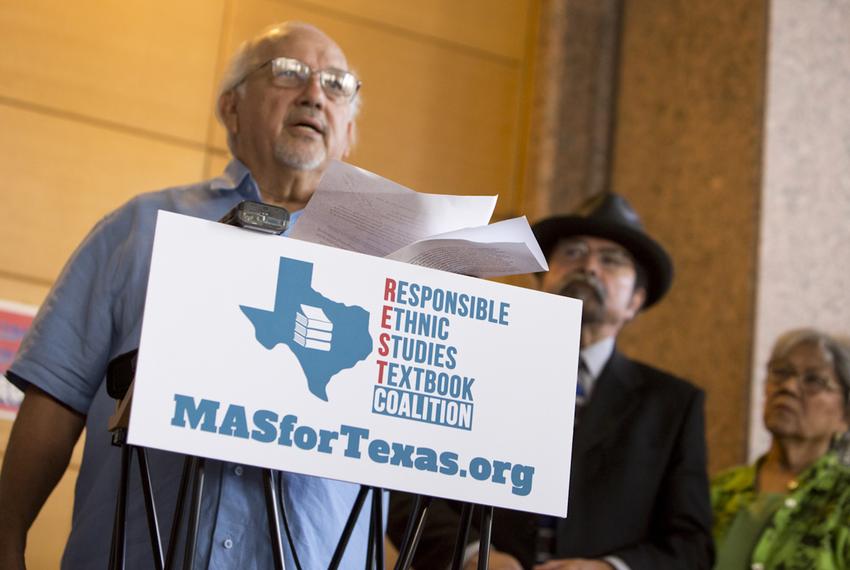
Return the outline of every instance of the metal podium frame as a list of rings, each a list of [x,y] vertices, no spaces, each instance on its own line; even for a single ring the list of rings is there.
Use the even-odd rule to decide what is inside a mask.
[[[113,430],[113,445],[121,447],[121,465],[108,570],[123,570],[125,561],[126,509],[131,466],[133,455],[137,456],[155,570],[173,570],[177,568],[176,549],[182,531],[187,496],[191,493],[185,532],[182,570],[194,570],[196,544],[199,531],[200,511],[203,494],[206,458],[194,456],[185,456],[183,469],[166,552],[164,553],[147,455],[147,448],[127,444],[125,426]],[[329,565],[329,570],[337,570],[344,555],[368,493],[372,492],[371,511],[366,562],[366,570],[384,570],[384,559],[383,489],[362,484]],[[284,554],[280,523],[283,510],[283,498],[276,485],[283,473],[264,468],[263,483],[271,549],[276,570],[284,570]],[[300,566],[295,545],[286,529],[296,566],[300,570]]]
[[[402,543],[399,547],[399,557],[394,570],[409,570],[422,533],[433,498],[425,495],[415,495],[414,506],[409,517]],[[462,570],[463,561],[469,532],[471,524],[474,505],[465,501],[462,505],[461,515],[452,556],[451,570]],[[487,570],[491,546],[493,513],[495,507],[483,505],[477,505],[482,509],[480,523],[479,555],[477,566],[478,570]]]
[[[183,563],[182,568],[186,570],[194,570],[195,549],[199,530],[200,509],[203,493],[205,457],[185,456],[183,470],[166,553],[163,556],[163,547],[156,510],[146,448],[132,445],[126,442],[126,428],[119,428],[113,432],[113,445],[121,446],[121,467],[110,552],[109,570],[123,570],[125,561],[126,506],[132,457],[137,454],[154,565],[155,570],[172,570],[176,568],[175,554],[180,535],[187,495],[191,484],[191,502],[189,507]],[[280,512],[278,508],[278,495],[275,485],[275,473],[270,469],[263,469],[263,478],[267,519],[269,523],[269,535],[276,570],[284,570],[283,548],[280,531]]]

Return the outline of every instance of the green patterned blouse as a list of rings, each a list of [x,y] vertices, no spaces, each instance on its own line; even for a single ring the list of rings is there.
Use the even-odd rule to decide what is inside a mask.
[[[757,570],[817,570],[850,569],[850,468],[840,464],[833,453],[828,453],[798,477],[795,485],[789,485],[789,491],[758,540],[752,553],[749,569]],[[719,551],[723,549],[725,535],[739,511],[751,505],[756,497],[756,475],[761,459],[754,465],[734,468],[719,474],[712,483],[711,497],[715,520],[713,533]]]

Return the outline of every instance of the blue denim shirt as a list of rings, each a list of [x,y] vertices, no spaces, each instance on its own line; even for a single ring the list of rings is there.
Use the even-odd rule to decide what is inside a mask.
[[[29,382],[87,417],[84,455],[76,487],[71,534],[63,556],[62,569],[105,568],[108,560],[120,466],[120,449],[112,446],[106,422],[116,407],[106,392],[104,379],[107,364],[115,357],[138,347],[157,211],[161,209],[216,221],[243,199],[261,201],[258,189],[247,168],[234,158],[220,177],[201,183],[140,195],[101,220],[73,254],[38,314],[10,370],[10,379],[23,390]],[[264,569],[273,567],[261,475],[259,468],[208,460],[195,568],[228,569]],[[327,567],[359,489],[357,485],[290,473],[284,475],[284,493],[290,528],[303,569]],[[153,450],[148,455],[163,542],[167,544],[184,457],[172,453]],[[151,550],[137,468],[134,461],[127,507],[127,569],[152,569]],[[341,568],[364,568],[370,509],[364,507],[347,549]],[[294,568],[291,551],[284,540],[286,567]]]

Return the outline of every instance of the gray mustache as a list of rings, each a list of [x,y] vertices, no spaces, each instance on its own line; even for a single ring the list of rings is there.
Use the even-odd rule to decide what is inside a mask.
[[[575,285],[583,284],[591,288],[598,301],[604,302],[606,298],[606,292],[601,282],[595,276],[583,273],[576,273],[565,282],[560,293],[568,295],[569,293]]]

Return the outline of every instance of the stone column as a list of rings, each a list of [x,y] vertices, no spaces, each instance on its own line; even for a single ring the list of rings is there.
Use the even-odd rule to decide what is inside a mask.
[[[541,6],[529,143],[530,147],[526,183],[526,212],[532,220],[551,214],[575,211],[581,204],[607,190],[610,182],[613,123],[615,109],[620,28],[621,0],[543,0]]]
[[[792,327],[813,326],[834,334],[850,335],[850,105],[850,0],[808,2],[773,0],[771,6],[764,161],[764,177],[762,186],[755,353],[752,365],[753,388],[751,414],[750,458],[766,450],[769,439],[762,422],[764,368],[775,337]]]

